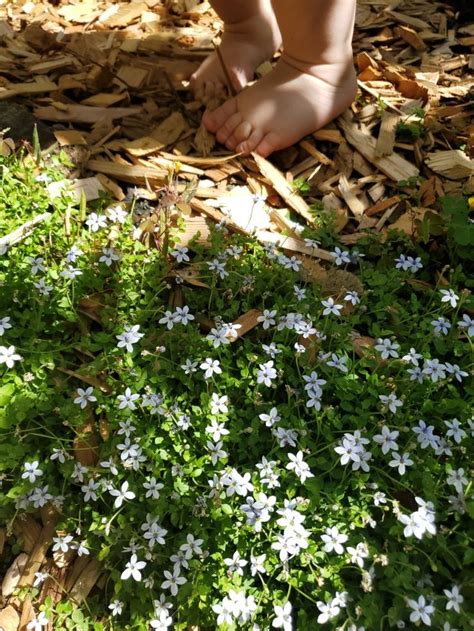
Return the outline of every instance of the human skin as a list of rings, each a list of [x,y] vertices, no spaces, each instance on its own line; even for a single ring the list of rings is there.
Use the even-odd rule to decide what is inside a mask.
[[[274,69],[250,87],[246,87],[214,111],[205,113],[203,123],[229,150],[246,153],[254,151],[263,156],[292,145],[308,134],[324,126],[345,110],[355,98],[357,86],[352,56],[352,39],[355,15],[356,0],[272,0],[274,22],[269,12],[269,0],[212,0],[212,4],[224,22],[224,34],[238,31],[240,40],[233,40],[233,56],[229,43],[222,47],[223,57],[235,90],[241,88],[253,76],[255,60],[269,55],[278,43],[280,33],[284,50]],[[210,93],[209,82],[216,88],[224,78],[217,71],[215,56],[202,66],[202,72],[192,82],[196,91]],[[255,52],[255,43],[264,42],[259,55]],[[210,71],[215,73],[211,82]]]

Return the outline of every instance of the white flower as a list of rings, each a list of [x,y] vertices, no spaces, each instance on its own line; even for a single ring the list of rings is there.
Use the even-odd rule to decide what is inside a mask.
[[[161,587],[163,589],[170,589],[172,595],[176,596],[179,586],[187,582],[187,579],[181,576],[179,567],[175,566],[172,573],[168,571],[164,570],[164,575],[166,580],[162,582]]]
[[[333,618],[337,616],[340,612],[340,602],[338,598],[335,598],[330,600],[327,604],[319,600],[316,604],[321,613],[317,619],[317,623],[324,624]]]
[[[262,350],[273,359],[275,358],[277,354],[281,354],[282,350],[278,349],[275,343],[271,342],[270,344],[266,345],[267,344],[262,344]]]
[[[93,211],[89,216],[85,223],[89,227],[92,232],[97,232],[99,229],[107,226],[107,219],[106,215],[99,215]]]
[[[7,317],[0,318],[0,337],[4,334],[6,330],[12,328],[12,326],[10,323],[10,317],[6,316]]]
[[[150,624],[151,628],[160,631],[167,631],[172,624],[172,619],[167,611],[160,611],[155,619],[151,619]]]
[[[221,279],[224,279],[227,275],[228,277],[228,273],[225,269],[224,264],[220,263],[218,259],[214,259],[213,261],[207,263],[208,266],[210,271],[214,271],[218,274]]]
[[[151,477],[149,480],[143,483],[143,487],[147,490],[145,497],[148,498],[159,499],[160,495],[159,491],[163,489],[164,485],[156,481],[155,477]]]
[[[444,379],[446,376],[446,366],[437,359],[430,360],[429,359],[425,360],[423,368],[423,374],[428,375],[433,383],[435,383],[440,379]]]
[[[394,451],[391,455],[393,459],[388,463],[390,467],[394,468],[398,468],[398,472],[400,475],[404,475],[406,471],[406,467],[414,464],[410,458],[410,454],[406,453],[400,454]]]
[[[345,301],[350,303],[355,306],[356,305],[360,303],[360,299],[359,295],[357,291],[348,291],[345,296],[344,299]]]
[[[399,399],[398,399],[394,393],[387,395],[379,395],[379,398],[383,404],[388,406],[389,410],[393,413],[397,413],[397,408],[403,406],[403,402]]]
[[[222,345],[230,345],[230,340],[228,336],[228,331],[226,327],[221,326],[216,328],[212,328],[210,332],[206,337],[207,340],[211,342],[214,348],[218,348]]]
[[[220,441],[216,443],[210,442],[212,441],[207,441],[206,446],[211,453],[211,460],[214,466],[219,459],[227,458],[227,452],[222,449],[223,443]]]
[[[364,568],[365,559],[369,556],[369,552],[366,544],[360,541],[355,548],[350,546],[347,547],[347,551],[350,556],[350,562],[356,564],[361,568]]]
[[[99,483],[90,478],[87,485],[82,485],[81,490],[84,494],[84,501],[87,502],[91,500],[96,502],[97,498],[97,495],[95,491],[99,488]]]
[[[297,300],[300,301],[305,299],[306,295],[306,289],[302,288],[301,288],[295,285],[293,288],[294,293]]]
[[[203,363],[200,364],[200,368],[204,371],[204,378],[207,379],[211,378],[215,374],[221,374],[222,370],[220,367],[220,362],[211,358],[206,358]]]
[[[257,317],[257,322],[262,323],[263,329],[267,329],[271,326],[276,324],[276,320],[274,319],[277,313],[277,310],[269,310],[265,309],[262,314]]]
[[[259,364],[259,369],[257,372],[257,383],[260,384],[262,383],[269,388],[272,384],[272,380],[277,377],[277,373],[274,367],[274,360],[270,360],[263,364]]]
[[[203,540],[201,539],[195,539],[193,534],[188,534],[186,538],[186,542],[180,546],[180,550],[184,552],[187,560],[191,559],[193,555],[199,555],[203,553],[201,547]]]
[[[420,257],[413,258],[412,256],[406,256],[402,253],[399,258],[395,259],[396,263],[396,269],[402,269],[405,271],[410,271],[415,272],[423,268],[423,265]]]
[[[133,410],[137,408],[135,402],[140,398],[140,394],[133,394],[128,386],[125,391],[124,395],[118,395],[117,397],[120,402],[118,407],[121,409],[128,409]]]
[[[290,461],[285,467],[289,470],[294,470],[295,474],[299,477],[301,483],[304,484],[305,480],[314,476],[311,472],[309,467],[307,463],[303,459],[303,451],[298,451],[296,455],[289,453],[288,457]]]
[[[20,355],[16,353],[16,348],[13,346],[6,347],[4,346],[0,346],[0,364],[5,363],[8,368],[13,368],[15,361],[19,361],[23,359]]]
[[[40,478],[43,474],[43,471],[39,467],[39,461],[34,461],[31,463],[25,462],[24,466],[25,470],[21,477],[23,479],[28,479],[33,484],[39,476]]]
[[[77,546],[77,550],[78,556],[86,556],[90,555],[90,553],[89,549],[85,546],[84,542],[82,542]]]
[[[420,596],[417,601],[409,599],[407,601],[408,606],[413,610],[410,615],[410,621],[415,623],[419,621],[423,622],[426,626],[431,626],[431,620],[430,616],[434,613],[435,609],[432,605],[427,603],[424,596]]]
[[[74,547],[70,545],[73,540],[73,536],[69,535],[59,537],[53,537],[54,544],[52,550],[53,552],[60,551],[64,553],[67,553],[69,549]]]
[[[258,573],[262,574],[266,574],[265,568],[263,564],[266,559],[266,554],[261,554],[263,555],[255,556],[251,555],[250,559],[250,563],[251,575],[254,576]]]
[[[346,356],[339,356],[333,352],[330,359],[326,361],[326,365],[337,369],[344,373],[348,373],[348,369],[347,365],[348,357]]]
[[[377,444],[381,445],[381,449],[383,454],[387,454],[388,452],[393,450],[398,451],[398,446],[396,440],[399,435],[399,431],[391,431],[385,424],[381,430],[381,434],[376,435],[372,438]]]
[[[463,314],[462,321],[461,319],[458,323],[458,327],[463,329],[467,329],[467,335],[470,337],[474,337],[474,319],[473,319],[467,314]]]
[[[205,430],[212,438],[216,442],[220,440],[221,436],[228,435],[230,431],[226,429],[223,422],[219,423],[216,419],[212,419],[211,424],[206,426]]]
[[[225,414],[229,411],[227,405],[228,403],[228,399],[227,395],[220,396],[216,393],[212,393],[210,405],[211,409],[211,414],[216,415],[220,413]]]
[[[325,308],[322,313],[324,316],[332,314],[339,316],[342,309],[344,305],[336,304],[333,298],[330,297],[326,300],[322,300],[321,303]]]
[[[26,256],[26,261],[30,263],[31,267],[31,271],[35,276],[38,271],[45,272],[45,267],[43,263],[43,258],[41,257],[32,257],[28,256],[27,258]]]
[[[122,602],[118,600],[113,600],[108,606],[109,609],[111,609],[111,614],[112,616],[116,616],[121,614],[123,609],[123,602]]]
[[[66,254],[66,259],[67,263],[75,263],[78,257],[85,253],[79,248],[75,245],[74,244]]]
[[[451,590],[444,589],[443,591],[448,600],[446,606],[447,610],[453,609],[455,612],[460,613],[460,605],[464,600],[464,598],[460,592],[460,587],[454,584]]]
[[[422,359],[422,354],[418,353],[414,347],[410,348],[409,353],[405,355],[402,357],[402,361],[411,363],[412,365],[416,366],[420,365],[418,360]]]
[[[38,616],[29,622],[26,628],[33,631],[41,631],[43,627],[47,627],[49,623],[49,619],[46,616],[45,612],[43,610]]]
[[[335,262],[338,266],[343,264],[345,263],[349,263],[351,262],[350,253],[347,251],[340,250],[342,249],[338,247],[335,247],[334,251],[330,252],[331,255],[335,258]]]
[[[463,439],[467,437],[467,433],[462,429],[460,423],[458,419],[455,418],[450,421],[444,421],[445,425],[448,427],[448,431],[446,433],[446,437],[452,437],[457,444],[461,443]]]
[[[141,339],[145,335],[139,332],[140,325],[134,325],[132,326],[126,326],[124,330],[121,334],[115,336],[119,341],[117,345],[118,349],[119,348],[125,347],[128,352],[133,352],[133,345]]]
[[[191,374],[197,371],[198,363],[187,358],[184,364],[180,366],[183,371],[187,375]]]
[[[38,571],[40,572],[35,572],[35,579],[33,583],[33,587],[37,587],[39,586],[48,578],[49,574],[44,572]]]
[[[329,552],[333,551],[337,554],[343,554],[344,550],[343,544],[348,540],[348,536],[339,532],[339,530],[336,526],[331,528],[326,528],[325,534],[321,535],[321,538],[325,544],[323,548],[325,552]]]
[[[454,486],[458,493],[463,493],[464,486],[468,484],[468,479],[464,476],[465,472],[463,468],[458,468],[457,470],[451,469],[448,474],[447,484]]]
[[[186,305],[182,307],[176,307],[174,315],[174,321],[181,324],[186,325],[190,322],[196,318],[189,311],[189,306]]]
[[[449,362],[445,362],[444,366],[447,372],[455,377],[455,379],[461,383],[464,378],[465,377],[470,376],[468,372],[463,370],[456,364],[452,364]]]
[[[377,343],[374,348],[380,353],[383,360],[390,358],[388,357],[393,357],[395,358],[399,357],[398,351],[400,347],[398,343],[394,342],[387,338],[378,338]]]
[[[116,497],[114,504],[114,508],[120,508],[124,500],[130,500],[136,497],[134,492],[128,490],[129,485],[128,480],[122,483],[120,490],[112,488],[109,492],[112,496]]]
[[[281,628],[285,631],[292,631],[293,627],[292,618],[292,606],[290,602],[286,602],[283,606],[278,605],[274,605],[275,618],[272,621],[272,627]]]
[[[444,303],[448,303],[450,304],[452,308],[456,308],[457,305],[459,300],[459,296],[451,289],[447,290],[445,289],[441,289],[440,292],[442,295],[441,302]]]
[[[263,413],[259,415],[259,419],[263,422],[264,422],[266,426],[271,428],[274,425],[281,420],[281,418],[278,413],[277,407],[273,407],[268,414]]]
[[[233,573],[234,572],[239,575],[243,577],[243,568],[248,564],[248,560],[241,559],[239,552],[235,551],[232,558],[228,558],[224,559],[224,563],[228,566],[229,570],[228,571]]]
[[[33,285],[37,288],[41,295],[46,296],[48,296],[51,291],[53,290],[53,286],[46,285],[44,278],[41,278],[38,282],[34,282]]]
[[[111,266],[114,261],[116,261],[120,260],[120,255],[116,252],[114,248],[111,248],[103,247],[102,251],[103,255],[99,258],[99,262],[103,262],[109,267]]]
[[[80,275],[82,275],[82,271],[81,270],[70,265],[67,266],[67,267],[60,272],[60,275],[65,278],[71,280],[73,280]]]
[[[188,248],[180,245],[176,245],[174,250],[170,251],[170,255],[174,257],[178,263],[187,262],[191,261],[190,260],[188,253],[189,252]]]
[[[132,554],[131,558],[129,562],[127,562],[125,570],[121,573],[121,580],[126,580],[131,577],[138,582],[142,580],[141,570],[145,568],[147,564],[145,561],[138,561],[138,558],[136,554]]]
[[[436,319],[431,321],[431,325],[433,326],[435,336],[436,335],[447,335],[451,327],[451,324],[445,317],[441,316]]]
[[[164,315],[159,321],[160,324],[166,324],[167,328],[170,330],[173,328],[176,321],[175,318],[175,312],[171,312],[170,310],[166,310]]]
[[[79,388],[78,387],[77,392],[78,396],[74,399],[74,403],[80,405],[81,409],[86,408],[88,402],[92,402],[97,401],[96,397],[92,394],[93,392],[93,387],[89,387],[85,389]]]
[[[128,216],[128,212],[123,208],[119,205],[115,205],[110,207],[106,209],[106,215],[109,220],[113,222],[117,222],[121,224],[124,224]]]

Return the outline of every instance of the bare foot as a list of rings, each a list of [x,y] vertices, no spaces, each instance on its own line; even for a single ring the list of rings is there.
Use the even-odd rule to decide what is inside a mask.
[[[255,70],[263,62],[270,59],[281,44],[281,36],[275,16],[272,11],[263,11],[245,20],[225,25],[221,40],[220,49],[232,86],[236,92],[240,92],[254,77]],[[190,78],[191,88],[198,99],[205,97],[212,97],[221,92],[227,86],[228,82],[216,52],[214,52],[202,63],[200,67]]]
[[[354,99],[357,88],[355,72],[351,56],[345,61],[332,64],[308,65],[296,62],[284,54],[271,73],[265,76],[256,83],[212,112],[205,112],[203,119],[204,126],[211,132],[216,134],[217,140],[232,151],[247,153],[253,151],[265,157],[275,151],[288,147],[302,139],[306,135],[320,129],[344,111]]]

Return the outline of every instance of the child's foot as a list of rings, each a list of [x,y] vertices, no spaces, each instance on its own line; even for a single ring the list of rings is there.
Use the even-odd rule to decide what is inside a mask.
[[[232,151],[247,153],[253,151],[265,157],[275,151],[288,147],[302,139],[306,135],[323,127],[349,107],[355,96],[357,88],[356,76],[351,56],[344,62],[338,62],[333,64],[305,65],[283,55],[271,73],[265,76],[256,83],[212,112],[206,112],[203,118],[203,123],[209,131],[216,134],[217,140]]]
[[[261,63],[271,58],[281,44],[281,36],[275,16],[271,10],[264,10],[257,14],[242,21],[225,25],[219,48],[229,76],[232,86],[236,92],[240,92],[254,77],[255,70]],[[198,70],[191,76],[190,83],[196,98],[211,97],[219,93],[227,86],[228,82],[217,54],[215,51],[203,62]]]

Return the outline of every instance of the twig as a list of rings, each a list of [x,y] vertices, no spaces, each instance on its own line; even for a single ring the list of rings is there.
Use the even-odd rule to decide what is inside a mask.
[[[214,48],[223,71],[226,80],[227,86],[232,97],[235,97],[237,93],[233,86],[226,66],[219,46],[213,41]]]
[[[28,236],[38,224],[44,221],[52,216],[52,213],[46,212],[38,216],[27,222],[9,234],[2,237],[0,237],[0,246],[9,246],[15,244],[19,242]]]

